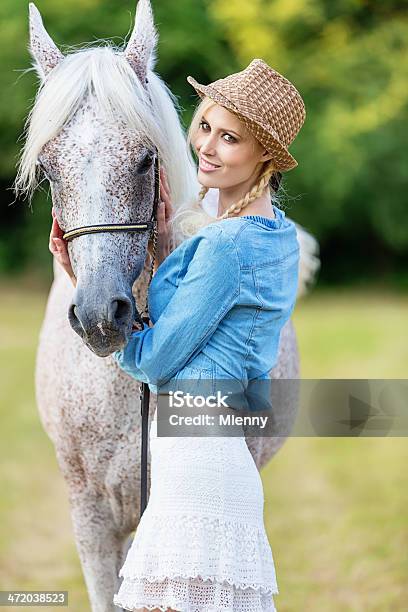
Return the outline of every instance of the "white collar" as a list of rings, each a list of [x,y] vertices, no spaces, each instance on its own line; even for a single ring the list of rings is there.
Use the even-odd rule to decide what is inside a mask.
[[[202,206],[207,214],[215,218],[218,216],[218,212],[219,188],[209,188],[205,196],[202,201]]]

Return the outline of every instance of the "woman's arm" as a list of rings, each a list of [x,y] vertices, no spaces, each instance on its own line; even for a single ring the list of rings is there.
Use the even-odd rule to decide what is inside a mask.
[[[126,347],[112,354],[121,368],[134,378],[157,385],[165,383],[190,360],[193,355],[204,347],[225,315],[236,303],[239,295],[240,277],[240,266],[235,244],[219,227],[212,225],[207,228],[206,235],[200,236],[197,242],[196,250],[185,275],[170,301],[153,327],[148,327],[145,323],[143,330],[132,333]]]

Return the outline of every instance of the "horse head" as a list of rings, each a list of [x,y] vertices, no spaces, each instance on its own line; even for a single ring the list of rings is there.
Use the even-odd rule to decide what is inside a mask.
[[[174,103],[175,98],[153,70],[156,59],[157,34],[149,0],[139,0],[133,30],[125,48],[117,48],[112,45],[85,47],[67,54],[62,53],[45,30],[39,10],[30,2],[30,51],[34,59],[34,66],[40,78],[40,86],[27,123],[27,136],[16,182],[17,188],[33,189],[38,170],[49,181],[53,204],[60,227],[65,231],[84,226],[146,222],[151,219],[154,199],[156,152],[166,171],[176,207],[182,198],[193,194],[192,187],[196,175]],[[132,286],[143,270],[147,252],[149,231],[116,233],[106,232],[81,235],[67,243],[77,284],[68,313],[70,325],[96,355],[104,357],[125,344],[131,332],[134,320],[140,320],[140,314],[132,294]],[[173,167],[176,160],[182,163],[180,168]]]

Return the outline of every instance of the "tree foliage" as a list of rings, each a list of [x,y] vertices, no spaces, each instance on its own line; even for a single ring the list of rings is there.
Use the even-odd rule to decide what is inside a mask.
[[[255,57],[262,58],[294,83],[304,97],[307,113],[306,122],[290,149],[299,163],[298,167],[284,175],[287,213],[316,235],[329,261],[335,257],[334,248],[343,250],[338,255],[352,260],[362,256],[361,268],[376,267],[376,252],[391,262],[408,254],[408,209],[405,203],[408,178],[408,166],[405,160],[408,87],[408,17],[405,3],[397,0],[342,0],[335,2],[319,0],[151,0],[160,36],[157,71],[179,98],[187,126],[197,96],[185,79],[190,73],[200,82],[207,83],[242,69]],[[0,179],[2,187],[0,246],[0,270],[15,269],[29,261],[43,266],[49,255],[46,251],[50,201],[45,206],[43,193],[36,198],[42,207],[41,213],[30,211],[25,203],[7,204],[13,199],[9,188],[14,178],[24,121],[35,96],[37,78],[34,72],[23,73],[32,63],[28,51],[28,1],[2,0],[0,7],[2,30],[0,73],[3,95],[0,99],[1,146],[0,151]],[[137,0],[37,0],[46,28],[64,53],[73,45],[109,38],[120,46],[131,33]]]
[[[408,19],[405,2],[389,1],[384,2],[348,0],[333,2],[326,0],[253,0],[247,3],[237,0],[210,0],[210,13],[221,26],[241,66],[245,66],[255,57],[260,57],[294,83],[304,98],[307,111],[306,121],[291,149],[300,165],[288,179],[293,190],[303,195],[294,210],[299,221],[305,224],[323,240],[334,233],[358,232],[362,241],[367,234],[374,235],[391,250],[406,252],[408,245],[408,208],[405,204],[408,178],[408,165],[405,160],[408,89]]]

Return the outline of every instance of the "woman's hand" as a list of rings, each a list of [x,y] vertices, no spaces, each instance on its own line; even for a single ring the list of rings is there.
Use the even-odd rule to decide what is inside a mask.
[[[53,206],[52,211],[53,222],[50,233],[49,244],[49,249],[54,256],[69,276],[75,288],[76,285],[76,279],[71,264],[67,247],[67,241],[62,238],[63,232],[59,226],[57,221],[55,212]]]
[[[166,174],[162,166],[160,169],[160,188],[159,203],[157,211],[157,243],[155,263],[154,268],[154,272],[156,272],[158,267],[171,252],[172,239],[169,225],[169,221],[173,214],[173,207],[170,198],[170,192]],[[153,244],[149,240],[148,251],[152,257]]]

